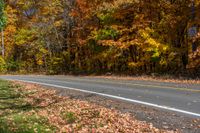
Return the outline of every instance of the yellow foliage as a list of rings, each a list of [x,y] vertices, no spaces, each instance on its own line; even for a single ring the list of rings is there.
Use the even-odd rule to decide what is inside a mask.
[[[144,65],[144,63],[140,62],[135,63],[137,62],[129,62],[128,65],[131,69],[132,68],[139,67]]]
[[[44,62],[42,60],[38,60],[37,63],[39,65],[43,65]]]
[[[151,33],[155,32],[151,29],[149,28],[144,29],[146,30],[140,30],[139,33],[141,36],[143,40],[144,38],[144,43],[148,44],[149,46],[147,48],[150,52],[152,48],[153,49],[159,49],[159,51],[164,52],[166,52],[169,48],[168,44],[165,44],[158,42],[158,40],[151,37],[150,33]]]
[[[59,27],[62,26],[63,22],[63,20],[59,20],[61,21],[55,21],[54,24],[55,27]]]
[[[17,16],[17,11],[18,10],[14,9],[8,5],[7,7],[6,5],[5,11],[7,15],[7,25],[5,29],[4,30],[4,34],[5,38],[4,36],[5,41],[4,39],[5,42],[6,56],[9,56],[13,50],[15,41],[14,38],[14,36],[17,30],[17,24],[16,26]]]

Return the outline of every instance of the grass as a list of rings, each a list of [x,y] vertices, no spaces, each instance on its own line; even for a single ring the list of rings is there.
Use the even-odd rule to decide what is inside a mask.
[[[19,133],[25,133],[46,132],[54,132],[54,127],[49,124],[47,118],[46,118],[39,116],[35,113],[28,113],[33,109],[37,109],[34,107],[25,100],[27,94],[23,92],[19,89],[22,87],[15,85],[13,85],[9,82],[0,80],[0,133],[14,133],[12,132]]]
[[[64,112],[62,115],[62,116],[67,122],[67,123],[71,124],[75,122],[77,118],[76,117],[74,113],[72,112]]]

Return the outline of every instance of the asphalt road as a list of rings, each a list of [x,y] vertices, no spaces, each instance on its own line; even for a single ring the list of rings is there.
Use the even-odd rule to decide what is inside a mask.
[[[0,76],[1,79],[26,81],[34,83],[38,83],[44,85],[61,88],[68,89],[74,89],[76,90],[108,97],[126,101],[133,103],[145,105],[150,107],[157,108],[172,112],[181,115],[185,115],[197,118],[200,118],[200,84],[191,84],[171,83],[152,81],[130,80],[124,80],[108,79],[92,77],[86,77],[64,76]]]

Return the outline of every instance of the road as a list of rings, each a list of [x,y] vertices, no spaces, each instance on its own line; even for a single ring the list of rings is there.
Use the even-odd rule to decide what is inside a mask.
[[[91,93],[103,96],[117,99],[127,101],[132,103],[145,105],[150,107],[157,108],[182,115],[186,116],[185,115],[197,118],[200,118],[200,84],[193,84],[169,83],[157,81],[153,81],[131,80],[125,80],[109,79],[94,77],[89,77],[67,76],[23,76],[0,76],[1,79],[14,80],[27,81],[25,82],[37,83],[43,85],[61,88],[68,89],[76,90],[88,93]]]

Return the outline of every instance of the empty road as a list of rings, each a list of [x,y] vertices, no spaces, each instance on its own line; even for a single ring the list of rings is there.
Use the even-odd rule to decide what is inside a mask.
[[[200,118],[200,84],[193,84],[169,83],[157,81],[153,81],[131,80],[125,80],[107,79],[95,77],[89,77],[67,76],[25,76],[19,75],[21,76],[0,76],[0,79],[25,81],[32,83],[37,83],[42,85],[56,87],[65,89],[69,89],[81,91],[88,93],[91,93],[103,96],[122,100],[137,104],[140,104],[153,107],[153,108],[157,108],[176,113],[180,115],[185,115],[197,118]]]

